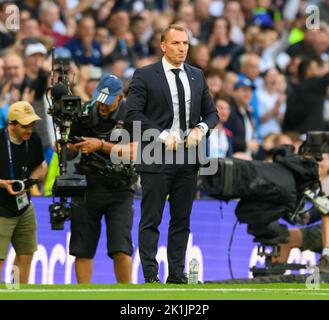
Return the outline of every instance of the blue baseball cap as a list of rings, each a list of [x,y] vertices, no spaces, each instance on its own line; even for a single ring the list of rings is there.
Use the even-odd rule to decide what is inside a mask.
[[[242,87],[248,87],[252,88],[253,91],[255,88],[255,87],[250,79],[249,79],[245,77],[239,77],[239,79],[234,85],[234,89],[238,89]]]
[[[96,89],[93,93],[93,97],[92,97],[94,101],[98,101],[106,105],[111,105],[114,101],[117,96],[123,92],[123,84],[121,80],[117,77],[115,75],[111,75],[107,74],[107,75],[103,76],[98,85]]]
[[[264,27],[273,27],[274,25],[273,20],[269,14],[265,12],[262,12],[254,14],[253,19],[253,21],[256,25]]]

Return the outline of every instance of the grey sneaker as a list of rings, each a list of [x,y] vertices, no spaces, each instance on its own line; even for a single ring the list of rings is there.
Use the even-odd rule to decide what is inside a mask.
[[[321,257],[319,261],[319,264],[318,265],[320,273],[329,274],[329,256],[325,255],[321,256]]]

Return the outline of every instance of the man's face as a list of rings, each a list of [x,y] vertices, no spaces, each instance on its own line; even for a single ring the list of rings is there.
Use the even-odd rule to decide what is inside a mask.
[[[13,56],[6,56],[5,59],[5,67],[4,67],[6,79],[10,81],[14,84],[20,85],[23,82],[25,74],[25,71],[22,59],[15,55],[11,55]]]
[[[35,72],[39,72],[38,71],[41,67],[45,59],[45,56],[41,53],[36,53],[27,57],[26,58],[26,66]]]
[[[33,131],[35,125],[35,121],[30,124],[25,126],[18,123],[16,124],[9,124],[12,126],[13,132],[16,138],[20,140],[27,141],[29,140]]]
[[[167,61],[178,68],[186,59],[188,51],[189,45],[188,40],[188,36],[186,32],[172,29],[167,33],[163,42],[161,42],[161,49]]]
[[[260,62],[259,57],[253,55],[248,58],[248,60],[245,65],[241,67],[241,70],[248,78],[252,80],[256,80],[260,73],[260,68],[259,66]]]
[[[98,112],[101,118],[103,119],[107,119],[111,113],[115,111],[118,107],[119,103],[122,98],[122,96],[120,95],[118,96],[117,96],[113,103],[111,105],[107,105],[98,101],[96,103],[97,109],[98,107]]]
[[[40,28],[38,23],[37,20],[33,19],[30,19],[25,22],[24,23],[24,28],[22,28],[21,33],[22,31],[23,35],[24,38],[29,37],[37,38],[41,36]]]
[[[93,19],[91,18],[84,18],[80,23],[78,27],[78,32],[80,39],[84,40],[85,39],[92,39],[95,37],[96,33],[95,23]]]
[[[247,107],[249,104],[251,100],[252,96],[252,88],[247,86],[243,86],[234,90],[234,97],[238,104],[244,107]]]

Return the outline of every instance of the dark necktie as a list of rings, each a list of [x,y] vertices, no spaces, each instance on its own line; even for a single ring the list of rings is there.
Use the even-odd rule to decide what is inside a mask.
[[[183,84],[179,76],[181,69],[171,69],[171,70],[175,75],[176,84],[178,92],[179,108],[179,118],[180,128],[184,133],[186,130],[186,120],[185,101],[185,93]]]

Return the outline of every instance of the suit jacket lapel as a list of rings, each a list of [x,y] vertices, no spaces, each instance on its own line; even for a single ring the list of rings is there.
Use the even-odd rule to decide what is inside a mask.
[[[194,106],[195,96],[197,92],[195,77],[193,75],[193,70],[186,64],[184,64],[184,68],[187,74],[187,75],[189,82],[191,93],[191,103],[189,121],[189,127],[191,127],[192,113],[194,109]]]
[[[162,89],[166,99],[166,101],[169,107],[173,114],[173,106],[172,99],[168,82],[162,65],[162,61],[160,61],[156,64],[156,68],[155,70],[158,76],[159,80],[159,84]]]

